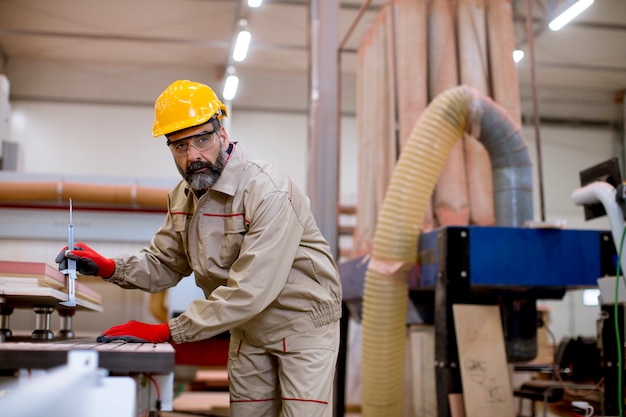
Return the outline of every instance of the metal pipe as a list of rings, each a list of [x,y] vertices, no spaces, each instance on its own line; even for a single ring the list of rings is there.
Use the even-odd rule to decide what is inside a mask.
[[[546,220],[545,209],[545,204],[542,163],[542,148],[540,132],[540,118],[538,100],[534,46],[534,32],[532,26],[532,4],[533,0],[526,0],[526,28],[528,37],[528,41],[531,81],[532,100],[533,108],[533,122],[535,133],[538,178],[539,194],[540,216],[542,222]]]
[[[338,214],[339,186],[338,182],[339,162],[339,105],[337,101],[338,81],[338,63],[335,49],[328,46],[337,45],[338,31],[338,3],[320,0],[311,0],[309,12],[310,73],[309,84],[309,117],[308,121],[309,155],[307,186],[307,193],[310,198],[312,211],[323,235],[330,245],[333,256],[338,259]]]
[[[358,24],[363,15],[370,5],[372,0],[366,0],[361,6],[358,12],[356,17],[348,29],[348,30],[342,39],[339,44],[338,49],[341,52],[352,34],[352,33]]]

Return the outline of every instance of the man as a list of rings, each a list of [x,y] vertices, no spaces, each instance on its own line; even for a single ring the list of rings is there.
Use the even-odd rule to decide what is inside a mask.
[[[308,198],[292,183],[289,177],[268,163],[248,159],[241,145],[230,141],[221,121],[228,111],[209,86],[185,80],[173,82],[159,97],[155,105],[154,137],[165,135],[176,165],[184,179],[168,193],[168,211],[164,222],[149,246],[138,253],[105,258],[83,243],[77,243],[74,250],[62,250],[56,260],[63,270],[67,258],[76,260],[79,273],[99,276],[121,287],[156,292],[175,286],[182,278],[194,273],[197,285],[204,291],[206,299],[194,300],[181,315],[157,325],[132,321],[106,330],[98,339],[103,342],[116,340],[183,343],[205,339],[230,330],[229,369],[231,415],[235,417],[286,416],[328,417],[333,414],[333,382],[339,342],[339,321],[341,314],[341,289],[337,268],[327,243],[321,234],[310,210]]]

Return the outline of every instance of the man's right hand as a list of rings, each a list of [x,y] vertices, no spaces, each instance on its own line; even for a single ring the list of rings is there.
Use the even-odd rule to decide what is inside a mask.
[[[115,270],[115,263],[112,259],[103,257],[84,243],[79,242],[74,245],[74,250],[68,250],[67,246],[64,247],[54,260],[59,264],[59,270],[67,269],[67,260],[68,258],[76,261],[76,268],[78,272],[84,275],[88,275],[99,276],[103,278],[108,278],[112,276]]]

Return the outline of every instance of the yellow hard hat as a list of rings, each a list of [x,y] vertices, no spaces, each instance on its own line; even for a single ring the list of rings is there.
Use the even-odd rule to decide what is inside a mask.
[[[214,117],[221,119],[227,115],[227,108],[218,98],[212,89],[206,85],[186,80],[178,80],[169,85],[157,99],[155,105],[155,119],[152,131],[154,138],[177,131],[202,124]]]

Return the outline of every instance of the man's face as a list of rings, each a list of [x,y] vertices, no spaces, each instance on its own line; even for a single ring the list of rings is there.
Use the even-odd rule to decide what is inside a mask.
[[[193,190],[206,190],[213,186],[223,171],[226,161],[226,150],[228,146],[228,137],[224,127],[219,127],[216,131],[213,124],[209,122],[202,125],[172,133],[168,138],[170,145],[178,170]]]

